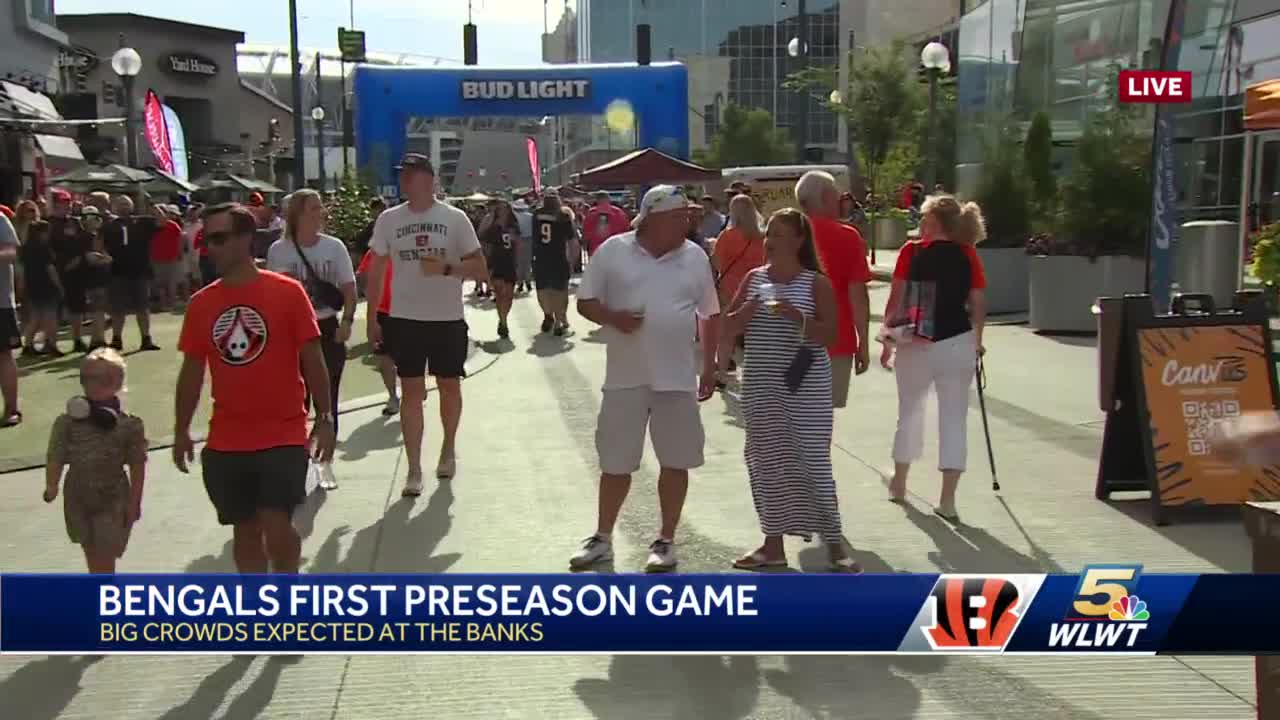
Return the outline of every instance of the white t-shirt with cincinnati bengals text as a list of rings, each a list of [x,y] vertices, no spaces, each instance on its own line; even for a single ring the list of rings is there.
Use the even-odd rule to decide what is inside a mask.
[[[470,220],[462,210],[441,202],[435,202],[428,211],[412,212],[406,202],[384,211],[376,220],[370,247],[375,254],[388,257],[392,267],[390,316],[421,321],[454,321],[463,319],[462,280],[456,273],[456,269],[463,257],[479,250],[480,246],[476,232]],[[433,256],[455,266],[455,274],[447,276],[426,276],[421,269],[419,260]]]

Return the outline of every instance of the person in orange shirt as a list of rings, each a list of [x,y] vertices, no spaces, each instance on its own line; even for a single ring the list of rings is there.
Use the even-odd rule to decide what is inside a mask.
[[[737,195],[730,201],[728,225],[717,238],[712,257],[712,263],[716,273],[717,290],[722,307],[728,307],[749,271],[764,264],[766,260],[762,220],[751,198],[746,195]],[[733,348],[732,339],[725,335],[717,352],[717,367],[722,374],[733,369]]]
[[[195,455],[189,429],[199,402],[206,369],[210,373],[213,410],[201,463],[205,487],[220,524],[233,526],[233,554],[237,569],[243,573],[298,573],[301,548],[300,537],[290,521],[293,512],[305,499],[309,459],[331,462],[335,443],[334,419],[331,412],[329,377],[321,347],[319,327],[308,294],[299,282],[282,274],[257,269],[251,249],[257,223],[249,209],[232,202],[207,208],[203,215],[206,245],[220,277],[193,296],[185,314],[179,341],[183,361],[177,383],[173,460],[184,474]],[[317,410],[309,437],[305,386],[311,388]]]
[[[380,374],[388,393],[388,399],[382,411],[383,416],[390,417],[399,413],[400,403],[398,393],[395,366],[387,347],[387,339],[385,335],[373,346],[372,351],[379,359],[378,365]],[[376,312],[376,320],[381,327],[389,315],[391,306],[392,266],[388,265],[384,275],[383,286]],[[365,253],[356,270],[357,275],[366,277],[372,264],[374,253],[371,247]]]

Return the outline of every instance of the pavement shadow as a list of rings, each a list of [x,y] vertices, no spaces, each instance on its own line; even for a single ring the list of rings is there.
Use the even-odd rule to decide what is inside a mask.
[[[229,538],[225,543],[220,553],[216,555],[211,554],[195,559],[188,563],[185,572],[189,574],[232,573],[237,572],[234,559],[233,541]],[[231,528],[224,528],[229,536],[231,532]]]
[[[594,327],[581,338],[583,342],[595,344],[605,344],[608,342],[604,337],[600,327]]]
[[[565,337],[557,337],[553,335],[539,334],[528,348],[527,353],[540,357],[552,357],[569,352],[576,345],[573,341]]]
[[[1029,555],[1010,546],[982,529],[965,525],[953,525],[931,513],[925,513],[908,503],[902,507],[908,519],[931,539],[936,549],[928,553],[928,559],[943,573],[958,573],[1008,572],[1013,573],[1062,573],[1064,569],[1040,548]]]
[[[283,670],[291,664],[290,658],[270,658],[252,683],[232,701],[223,717],[223,720],[248,720],[259,717],[267,708],[273,698]]]
[[[802,572],[811,573],[823,573],[830,572],[829,562],[830,556],[825,546],[820,542],[815,542],[801,551],[798,555],[796,564]],[[865,573],[882,574],[891,574],[899,572],[880,556],[870,550],[860,550],[851,546],[846,539],[845,546],[846,553],[856,561]]]
[[[292,518],[293,524],[301,539],[305,540],[313,533],[316,519],[320,510],[328,500],[329,492],[321,488],[317,488],[307,496],[303,503],[295,511]]]
[[[595,717],[611,719],[664,717],[674,720],[738,720],[751,717],[759,698],[761,679],[757,658],[749,656],[720,657],[716,656],[612,656],[606,679],[588,678],[577,680],[573,689],[581,701]]]
[[[790,700],[804,711],[804,716],[816,718],[855,717],[882,720],[914,718],[920,708],[923,693],[912,676],[936,672],[945,666],[946,658],[907,657],[901,658],[803,655],[784,657],[785,670],[770,670],[764,673],[765,680],[774,691]],[[899,674],[893,671],[905,665],[911,668],[910,673]]]
[[[68,353],[58,359],[48,355],[24,356],[15,352],[15,360],[20,373],[45,372],[55,372],[79,367],[85,356],[81,353]]]
[[[1176,511],[1166,510],[1166,518],[1171,524],[1161,526],[1154,524],[1152,516],[1152,502],[1148,497],[1141,500],[1108,501],[1108,505],[1141,524],[1226,572],[1247,573],[1252,571],[1251,544],[1242,522],[1240,506],[1209,506]]]
[[[205,677],[186,701],[170,709],[160,716],[159,720],[182,720],[211,718],[235,685],[245,676],[254,660],[253,656],[234,656],[226,663]],[[229,713],[226,717],[240,717]]]
[[[5,706],[11,708],[17,713],[13,717],[20,717],[24,720],[53,720],[61,715],[81,689],[81,682],[86,671],[101,658],[86,656],[53,656],[27,662],[0,683],[0,694]]]
[[[341,459],[345,462],[361,460],[368,456],[371,452],[395,448],[399,446],[401,437],[398,416],[387,417],[379,414],[353,429],[345,440],[341,441]]]
[[[308,566],[307,571],[315,574],[345,572],[444,573],[461,559],[457,553],[433,556],[433,552],[453,526],[451,508],[454,498],[450,482],[441,482],[428,500],[427,506],[414,516],[412,512],[417,503],[412,498],[403,498],[393,503],[379,520],[355,532],[345,556],[340,556],[342,540],[352,532],[349,526],[337,527],[322,544]]]
[[[480,342],[481,349],[486,353],[492,355],[500,355],[508,353],[515,349],[515,344],[508,338],[500,338],[494,340]]]

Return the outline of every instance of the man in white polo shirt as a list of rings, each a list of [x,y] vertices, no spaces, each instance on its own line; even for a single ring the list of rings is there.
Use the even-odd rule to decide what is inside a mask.
[[[704,433],[697,404],[714,392],[720,309],[710,265],[704,252],[686,239],[689,220],[688,202],[679,188],[663,185],[646,192],[633,225],[637,230],[609,238],[593,255],[578,289],[578,313],[601,326],[607,349],[606,374],[596,436],[601,472],[598,527],[571,559],[571,568],[582,569],[612,557],[611,533],[629,489],[632,474],[640,467],[647,428],[661,469],[658,484],[662,526],[650,549],[646,572],[666,572],[675,568],[674,536],[688,488],[688,471],[703,464]],[[703,319],[701,377],[699,382],[696,331],[699,316]]]
[[[387,318],[380,323],[373,312],[367,314],[367,333],[371,346],[384,342],[401,380],[401,423],[408,468],[402,496],[413,497],[422,493],[421,449],[424,431],[425,376],[428,372],[437,380],[443,435],[436,478],[451,479],[455,473],[454,444],[462,410],[461,381],[469,344],[462,300],[462,280],[488,280],[488,271],[475,230],[465,212],[436,200],[434,168],[426,155],[407,153],[399,166],[401,192],[407,201],[383,212],[375,222],[371,242],[373,256],[368,274],[369,307],[377,308],[383,288],[383,274],[392,266],[391,301]]]

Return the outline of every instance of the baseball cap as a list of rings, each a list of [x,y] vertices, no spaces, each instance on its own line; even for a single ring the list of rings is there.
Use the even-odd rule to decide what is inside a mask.
[[[56,189],[51,192],[52,199],[56,201],[67,202],[71,201],[71,194],[64,190]]]
[[[264,203],[264,199],[262,195],[257,192],[253,192],[249,197],[249,204],[255,207],[261,207]]]
[[[671,185],[658,185],[647,191],[641,201],[638,214],[632,222],[632,227],[638,227],[645,218],[652,214],[688,209],[689,205],[682,189]]]
[[[0,214],[4,215],[7,218],[12,219],[14,216],[14,212],[9,206],[5,205],[0,205]]]
[[[434,168],[432,162],[426,155],[418,153],[407,153],[403,155],[399,164],[395,166],[395,170],[402,170],[412,168],[416,168],[424,170],[430,174],[434,175]]]
[[[97,207],[92,205],[86,205],[81,208],[80,215],[82,217],[90,216],[101,217],[101,213]]]

